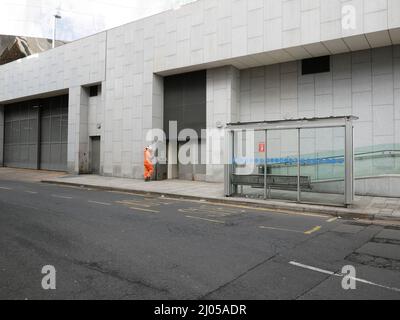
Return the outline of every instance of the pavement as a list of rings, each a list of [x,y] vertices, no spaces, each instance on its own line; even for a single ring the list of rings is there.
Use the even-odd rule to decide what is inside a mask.
[[[42,179],[43,182],[77,186],[82,186],[107,190],[114,190],[159,195],[166,195],[174,197],[184,197],[190,199],[201,199],[223,203],[240,204],[248,204],[276,210],[289,210],[299,212],[307,212],[331,215],[338,217],[353,219],[383,220],[400,221],[400,198],[364,197],[356,197],[354,205],[348,208],[330,206],[301,204],[290,202],[271,200],[262,200],[251,198],[228,198],[224,197],[224,186],[220,183],[211,183],[176,180],[169,180],[146,183],[141,180],[107,177],[95,175],[86,175],[72,176],[66,175]]]
[[[138,194],[50,184],[7,178],[0,174],[0,299],[43,299],[47,300],[62,299],[140,299],[192,299],[196,300],[223,299],[294,299],[302,300],[315,299],[381,299],[400,300],[400,225],[393,223],[379,223],[371,221],[352,221],[334,218],[319,214],[300,212],[283,212],[244,204],[221,203],[148,194]],[[40,271],[46,265],[55,266],[57,282],[56,290],[44,290],[41,284],[44,276]],[[355,273],[356,290],[343,290],[342,283],[344,279],[343,266],[353,266]]]
[[[40,170],[18,169],[14,168],[0,167],[0,180],[8,180],[30,182],[40,182],[43,180],[47,180],[55,179],[66,176],[66,172],[63,172]]]

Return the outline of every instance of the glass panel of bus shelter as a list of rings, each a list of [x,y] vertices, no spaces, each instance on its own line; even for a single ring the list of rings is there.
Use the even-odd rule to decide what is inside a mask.
[[[236,192],[238,196],[250,198],[261,199],[265,198],[264,185],[265,149],[266,148],[265,131],[256,131],[244,130],[234,132],[234,167],[232,181],[236,188]]]
[[[268,198],[290,201],[297,201],[298,199],[298,146],[298,129],[288,129],[286,130],[269,130],[267,133],[267,161],[268,167],[267,184],[267,190]]]
[[[300,168],[301,202],[336,205],[344,205],[345,200],[344,196],[345,192],[345,127],[339,127],[335,128],[300,129]]]

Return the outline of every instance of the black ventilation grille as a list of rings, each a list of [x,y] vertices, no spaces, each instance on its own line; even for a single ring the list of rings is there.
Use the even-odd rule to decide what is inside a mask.
[[[313,74],[321,73],[330,72],[330,56],[324,56],[322,57],[306,59],[302,60],[302,75],[306,75]]]

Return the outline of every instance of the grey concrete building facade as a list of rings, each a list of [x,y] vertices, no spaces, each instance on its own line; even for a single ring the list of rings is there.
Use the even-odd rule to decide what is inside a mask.
[[[50,125],[50,131],[55,128],[50,140],[50,150],[43,151],[43,140],[38,138],[37,148],[50,156],[59,152],[63,134],[62,127],[66,128],[65,170],[76,174],[91,172],[93,142],[100,137],[99,160],[99,173],[106,176],[133,178],[143,178],[143,151],[148,131],[155,128],[165,129],[165,81],[170,77],[204,70],[205,108],[204,128],[222,130],[226,123],[351,115],[360,117],[355,123],[356,183],[357,193],[395,196],[400,194],[400,0],[199,0],[176,10],[172,10],[76,41],[43,53],[0,66],[0,164],[5,164],[8,135],[22,135],[22,127],[7,129],[7,115],[11,107],[29,102],[34,110],[54,97],[66,96],[68,114],[49,114],[62,122],[59,127]],[[326,153],[338,148],[338,135],[333,132],[305,136],[311,154],[320,149]],[[191,179],[221,182],[224,177],[223,164],[209,164]],[[304,74],[303,59],[329,56],[329,70]],[[268,143],[277,157],[290,153],[290,148],[278,134]],[[59,165],[64,159],[55,160],[44,168],[40,158],[36,168],[62,169]],[[41,131],[49,126],[41,114],[38,121]],[[207,139],[202,139],[208,154],[212,152]],[[169,172],[169,178],[180,178],[172,168]],[[21,154],[13,156],[23,162]]]

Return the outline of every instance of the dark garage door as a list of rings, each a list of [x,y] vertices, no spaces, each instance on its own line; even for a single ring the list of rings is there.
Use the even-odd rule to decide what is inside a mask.
[[[67,156],[68,134],[68,96],[64,96],[48,99],[43,101],[41,109],[41,135],[40,148],[40,169],[51,170],[56,170],[63,171],[67,170]]]
[[[21,168],[25,168],[36,169],[38,166],[38,121],[39,109],[34,107],[33,103],[28,102],[7,106],[5,109],[5,121],[4,144],[4,162],[5,166]]]
[[[4,153],[4,165],[10,167],[36,169],[54,170],[67,171],[68,116],[68,96],[60,96],[52,98],[25,102],[9,105],[5,107],[5,130]]]
[[[178,132],[184,129],[192,129],[196,131],[199,137],[201,137],[201,130],[206,128],[207,113],[206,112],[207,95],[206,86],[206,71],[199,71],[195,72],[165,77],[164,80],[164,126],[168,138],[169,134],[169,121],[178,121]]]
[[[207,113],[206,111],[207,107],[206,71],[195,72],[170,76],[164,78],[164,127],[168,138],[169,136],[169,121],[178,121],[178,132],[184,129],[192,129],[197,132],[199,138],[201,137],[202,129],[206,129]],[[206,166],[202,164],[188,165],[182,165],[181,162],[178,166],[178,175],[179,179],[193,180],[200,176],[205,176],[206,172]],[[186,136],[183,141],[180,141],[179,148],[186,143]],[[199,139],[198,150],[201,152],[201,140]],[[199,160],[201,160],[201,154],[199,154]]]

